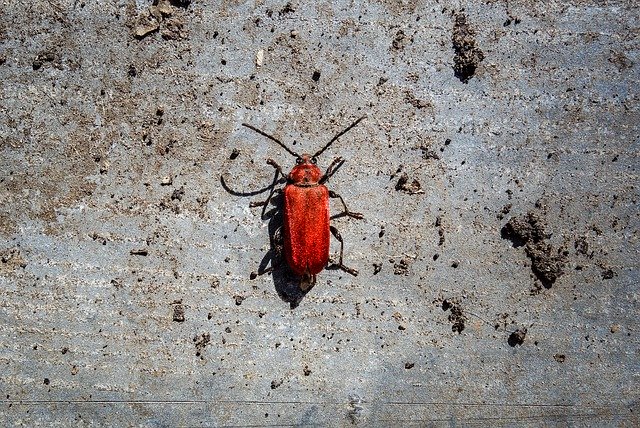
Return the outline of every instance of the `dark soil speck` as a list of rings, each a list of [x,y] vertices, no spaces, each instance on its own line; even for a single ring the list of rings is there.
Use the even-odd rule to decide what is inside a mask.
[[[453,29],[452,42],[455,54],[454,57],[454,74],[461,82],[466,83],[473,77],[479,64],[484,58],[484,54],[476,45],[475,36],[475,32],[467,22],[467,17],[462,11],[454,15],[454,25]]]
[[[374,263],[373,265],[374,269],[373,274],[376,275],[382,270],[382,263]]]
[[[524,342],[527,333],[527,329],[525,328],[521,328],[523,329],[517,329],[516,331],[512,332],[508,338],[508,342],[509,346],[514,347],[517,345],[522,345]]]
[[[173,305],[173,321],[176,322],[184,322],[185,320],[185,306],[180,303],[178,303]]]
[[[284,380],[273,380],[270,385],[271,389],[275,389],[282,385],[283,381]]]
[[[407,261],[408,260],[402,259],[399,263],[395,263],[394,266],[394,275],[408,275],[409,271],[409,265]]]
[[[204,333],[199,336],[194,337],[193,340],[194,343],[196,348],[196,356],[200,357],[205,348],[210,342],[211,338],[210,337],[210,333]]]
[[[606,269],[601,271],[601,275],[602,279],[610,279],[614,278],[615,275],[616,277],[616,273],[610,268]]]
[[[462,309],[459,303],[454,300],[446,299],[442,301],[442,307],[443,311],[451,310],[448,319],[452,325],[452,331],[460,334],[465,328],[465,324],[467,320],[467,318]]]
[[[394,189],[398,191],[403,191],[411,195],[418,194],[423,194],[425,190],[422,190],[421,185],[415,178],[410,183],[408,177],[406,173],[403,173],[400,177]]]

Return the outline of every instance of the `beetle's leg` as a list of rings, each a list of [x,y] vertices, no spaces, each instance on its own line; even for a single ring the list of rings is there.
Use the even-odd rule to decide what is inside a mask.
[[[321,178],[319,182],[320,184],[324,184],[340,167],[344,162],[344,160],[342,157],[338,157],[333,160],[333,161],[327,169],[325,173]]]
[[[288,177],[287,175],[283,173],[282,169],[279,164],[276,163],[273,159],[269,158],[268,158],[266,162],[270,165],[274,167],[279,173],[281,175],[285,178],[288,179]]]
[[[262,206],[261,215],[261,219],[265,220],[265,213],[271,199],[274,193],[283,191],[281,190],[283,189],[277,189],[273,186],[268,197],[265,201],[262,201],[252,202],[248,205],[252,208]]]
[[[281,231],[281,226],[274,231],[273,236],[270,236],[270,242],[271,248],[268,254],[271,253],[271,266],[267,268],[266,265],[265,259],[263,259],[263,263],[260,264],[257,271],[253,271],[250,275],[250,279],[253,280],[262,275],[272,272],[281,266],[283,259],[282,255],[283,241],[283,237]]]
[[[343,206],[344,210],[344,211],[333,216],[331,216],[331,219],[339,218],[340,217],[347,216],[358,219],[362,219],[364,218],[363,214],[349,211],[342,197],[333,191],[329,191],[329,196],[332,198],[338,198],[341,202]]]
[[[316,282],[316,275],[312,275],[308,273],[306,273],[302,275],[300,283],[300,289],[305,292],[309,291],[315,286]]]
[[[283,173],[282,169],[272,158],[267,159],[267,164],[273,166],[276,170],[271,186],[271,190],[266,200],[257,202],[252,202],[248,205],[253,208],[254,207],[262,206],[261,218],[264,219],[265,212],[273,195],[277,191],[281,191],[281,189],[276,189],[275,186],[276,185],[280,175],[281,175],[288,180],[288,176]]]
[[[339,261],[336,265],[334,262],[334,265],[348,273],[354,276],[358,276],[358,270],[354,269],[348,267],[343,264],[343,248],[344,246],[343,239],[338,230],[334,226],[330,226],[330,230],[334,237],[339,241],[341,246],[340,251]]]
[[[273,266],[270,267],[263,270],[254,271],[250,273],[250,279],[253,280],[257,278],[257,277],[271,272],[276,268]]]
[[[270,267],[262,269],[259,268],[258,271],[251,272],[250,275],[250,279],[253,280],[262,275],[273,272],[275,269],[279,268],[281,264],[281,260],[279,260],[274,264],[272,263]]]

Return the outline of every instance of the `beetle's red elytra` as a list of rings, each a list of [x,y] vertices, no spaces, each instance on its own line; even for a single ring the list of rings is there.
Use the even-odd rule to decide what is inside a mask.
[[[284,257],[291,271],[301,277],[300,287],[304,292],[315,285],[316,277],[329,263],[330,233],[340,242],[340,257],[335,266],[355,276],[359,273],[343,264],[343,240],[337,229],[329,224],[332,218],[347,216],[362,220],[362,214],[349,211],[343,199],[324,185],[345,161],[340,157],[336,158],[323,174],[317,165],[317,158],[340,137],[358,124],[365,117],[363,116],[332,138],[324,147],[314,154],[297,154],[276,138],[246,123],[241,124],[275,142],[296,158],[296,164],[289,174],[284,174],[281,167],[272,159],[267,159],[267,163],[275,168],[278,172],[276,176],[283,176],[287,183],[284,189],[283,217],[284,245]],[[329,197],[341,200],[344,211],[331,217],[329,208]],[[252,204],[252,206],[267,206],[272,195],[273,190],[266,201]],[[275,267],[272,267],[259,274],[270,272]]]

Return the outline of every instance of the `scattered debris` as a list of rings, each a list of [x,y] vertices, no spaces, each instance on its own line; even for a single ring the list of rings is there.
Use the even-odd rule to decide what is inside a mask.
[[[170,198],[173,201],[182,201],[183,196],[184,198],[185,191],[184,186],[182,186],[178,189],[175,189],[172,194]]]
[[[377,275],[382,269],[382,263],[374,263],[373,266],[374,268],[373,275]]]
[[[634,62],[621,52],[612,52],[612,53],[608,60],[610,63],[616,66],[619,72],[621,72],[633,67]]]
[[[608,269],[604,269],[601,271],[601,275],[602,279],[611,279],[618,275],[610,268],[606,268]]]
[[[392,44],[392,49],[395,50],[403,50],[405,46],[406,40],[405,34],[404,34],[403,30],[399,29],[396,33],[393,39]]]
[[[405,276],[409,274],[409,264],[407,260],[405,259],[401,259],[399,263],[394,263],[394,275],[405,275]]]
[[[438,227],[439,241],[438,246],[442,246],[445,242],[445,231],[443,226],[442,225],[442,217],[437,215],[434,225],[437,229]],[[433,259],[435,260],[438,258],[436,257]]]
[[[216,277],[212,277],[210,280],[210,282],[211,288],[215,289],[219,287],[220,285],[220,280]]]
[[[532,262],[531,270],[546,289],[550,288],[560,276],[564,274],[563,270],[566,263],[567,251],[561,248],[556,250],[552,245],[545,242],[551,235],[545,232],[546,225],[542,217],[538,213],[530,212],[523,216],[518,218],[511,218],[501,230],[501,235],[503,239],[508,239],[512,242],[514,247],[525,246],[525,252]]]
[[[210,342],[211,338],[210,337],[210,333],[203,333],[199,336],[195,336],[193,339],[196,349],[196,356],[201,357],[203,352],[205,348]]]
[[[138,72],[135,66],[136,65],[131,64],[128,69],[128,75],[131,77],[136,77],[138,74]]]
[[[589,253],[589,246],[586,237],[582,236],[582,237],[577,238],[575,242],[574,243],[574,250],[575,248],[577,254],[583,255],[587,257],[592,258],[593,256],[593,252]]]
[[[452,42],[455,53],[454,58],[454,74],[460,81],[466,84],[474,76],[476,69],[484,58],[484,54],[476,45],[475,36],[475,32],[470,26],[467,21],[467,17],[463,12],[459,12],[454,15],[454,25],[453,29]]]
[[[173,307],[173,321],[176,322],[184,322],[185,320],[185,308],[181,300],[177,300],[172,303]]]
[[[554,250],[552,245],[540,242],[533,245],[529,244],[524,248],[527,255],[531,260],[532,264],[531,268],[533,272],[545,288],[550,288],[563,273],[563,269],[566,263],[566,256],[562,249]]]
[[[451,312],[448,318],[452,325],[452,331],[459,334],[466,328],[465,324],[468,319],[464,313],[458,301],[454,299],[444,299],[441,304],[443,311],[447,311],[450,310]]]
[[[520,247],[525,245],[528,243],[537,243],[550,237],[551,236],[545,233],[546,224],[539,214],[533,212],[529,212],[525,216],[518,218],[511,218],[507,224],[502,228],[501,233],[502,238],[511,240],[514,247]]]
[[[257,67],[261,67],[263,65],[264,57],[264,51],[265,50],[261,49],[257,52],[255,62]]]
[[[271,389],[275,389],[282,385],[283,381],[282,379],[278,379],[280,380],[275,380],[271,381],[271,386],[270,384]]]
[[[287,2],[287,3],[278,13],[280,16],[295,12],[295,10],[292,5],[291,2]]]
[[[23,269],[28,265],[23,258],[19,248],[10,248],[6,249],[0,250],[0,272],[6,272],[15,271],[19,267]]]
[[[187,38],[188,34],[185,28],[185,23],[183,18],[179,16],[174,16],[176,11],[174,6],[186,8],[190,2],[171,0],[158,0],[138,15],[135,27],[135,35],[138,39],[142,39],[150,34],[160,30],[161,36],[166,40],[178,40]]]
[[[522,345],[526,336],[527,332],[527,328],[523,328],[521,329],[517,329],[516,331],[512,332],[508,338],[508,342],[509,346],[514,347],[517,345]]]
[[[357,425],[360,421],[364,408],[362,405],[363,399],[355,394],[349,396],[349,403],[347,411],[347,417],[353,425]]]
[[[505,215],[509,214],[510,211],[512,207],[512,205],[513,204],[509,203],[505,205],[497,215],[497,217],[500,221],[501,220],[503,219]]]
[[[37,70],[41,68],[45,63],[49,62],[53,62],[55,58],[55,55],[53,51],[51,51],[47,50],[47,51],[40,52],[36,57],[33,62],[32,65],[33,70]]]
[[[160,26],[159,19],[158,19],[161,15],[154,6],[150,6],[147,10],[145,10],[138,15],[137,22],[135,29],[135,36],[141,39],[145,37],[151,33],[157,31]]]
[[[411,195],[418,194],[425,194],[424,190],[422,190],[421,185],[415,178],[409,184],[409,179],[406,173],[402,173],[394,189],[398,191],[403,191]]]
[[[509,321],[509,317],[510,317],[509,313],[500,313],[502,314],[498,314],[496,321],[494,321],[494,329],[496,330],[500,329],[507,330],[507,326],[514,323],[514,321]]]
[[[564,354],[556,354],[552,357],[554,358],[556,362],[561,363],[563,363],[565,361],[566,357]]]
[[[157,10],[163,15],[165,16],[169,16],[173,13],[173,9],[170,1],[168,0],[157,0],[153,3],[156,3]]]
[[[437,152],[425,146],[420,146],[420,150],[422,151],[422,158],[425,160],[440,160],[440,156],[437,153]]]
[[[188,38],[188,33],[185,27],[185,21],[180,17],[170,17],[164,21],[162,27],[161,32],[161,36],[166,40],[180,40]]]
[[[410,91],[406,91],[405,94],[404,101],[411,105],[419,110],[426,108],[433,108],[433,105],[428,101],[423,100],[416,97],[414,93]]]

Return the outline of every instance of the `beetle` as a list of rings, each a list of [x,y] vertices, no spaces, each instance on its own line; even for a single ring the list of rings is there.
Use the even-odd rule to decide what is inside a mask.
[[[277,170],[274,185],[282,175],[285,179],[283,210],[284,252],[285,259],[290,269],[301,278],[300,287],[304,292],[310,289],[316,284],[316,276],[329,264],[330,233],[340,242],[340,253],[338,263],[333,265],[356,277],[359,271],[343,265],[343,255],[344,241],[338,230],[329,223],[331,219],[346,216],[358,219],[364,218],[362,214],[349,211],[342,197],[325,186],[330,177],[340,168],[345,161],[342,157],[336,157],[323,174],[317,164],[318,157],[338,139],[366,117],[362,116],[338,134],[313,155],[307,153],[299,154],[293,151],[278,139],[251,125],[245,123],[241,124],[276,143],[296,158],[296,164],[289,173],[285,174],[280,166],[270,157],[266,162]],[[341,213],[331,216],[329,209],[329,198],[337,198],[344,208]],[[263,202],[252,203],[251,206],[267,206],[274,192],[273,188],[267,199]],[[274,268],[273,264],[269,269],[264,270],[261,274],[271,272]],[[258,274],[252,274],[253,278]]]

